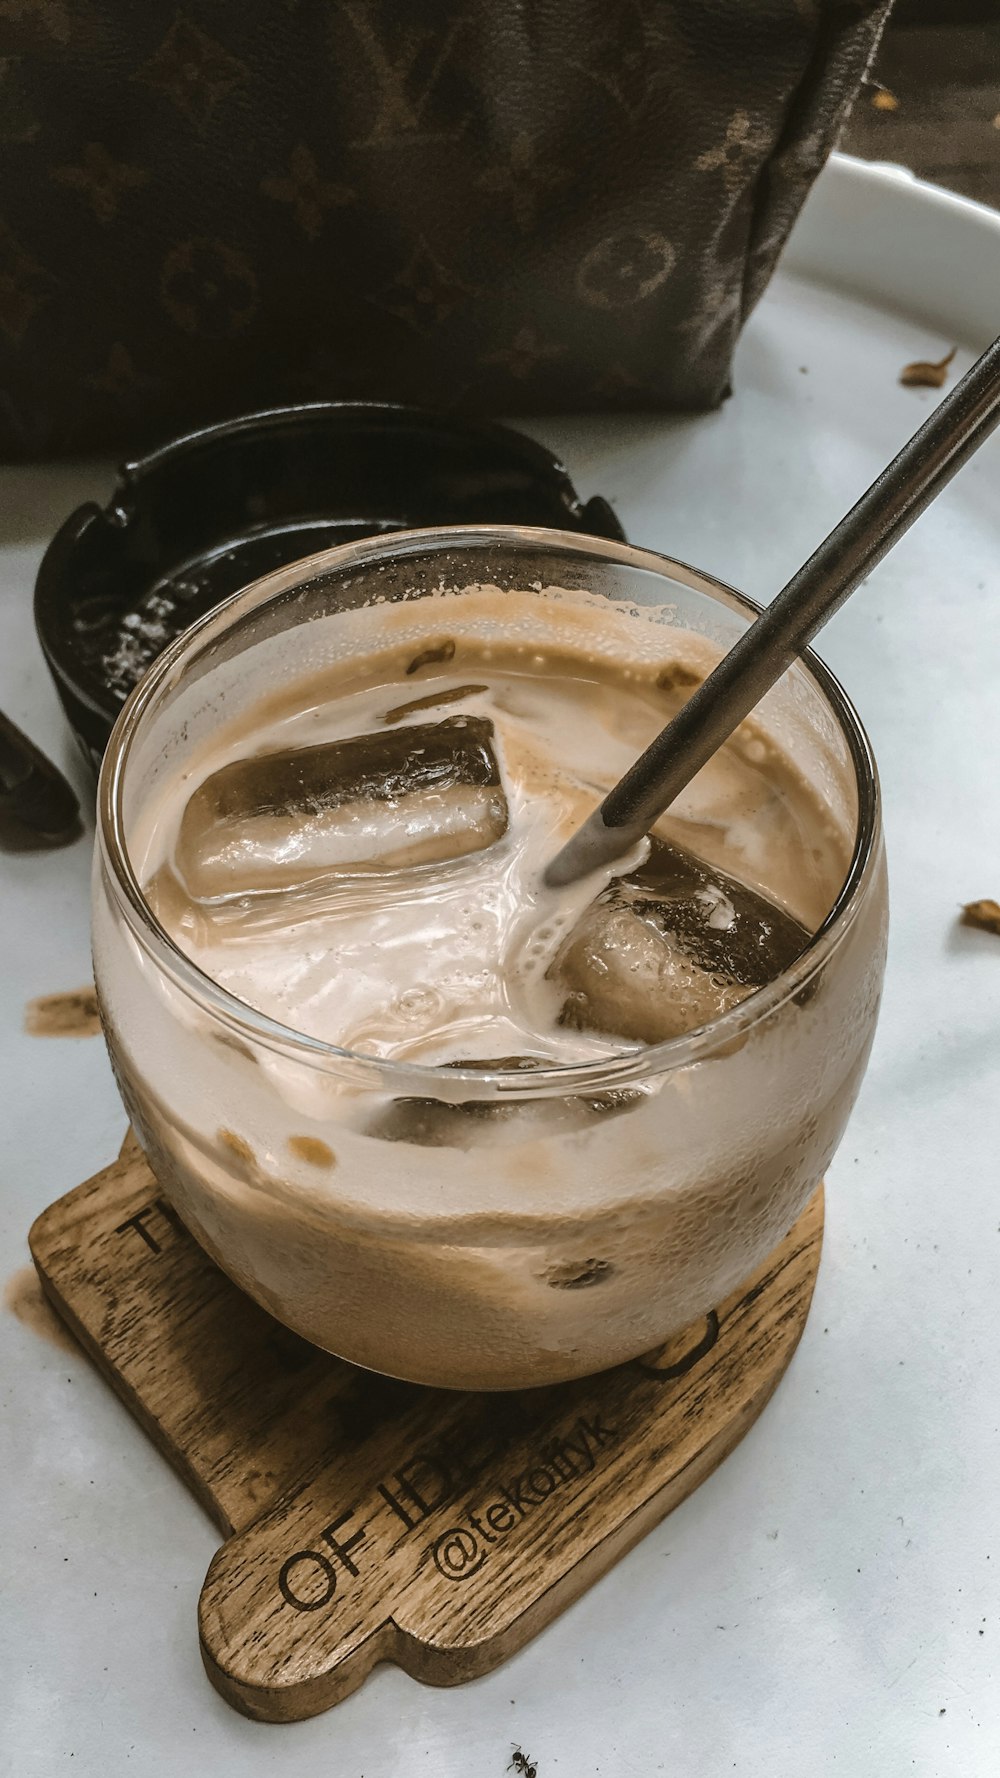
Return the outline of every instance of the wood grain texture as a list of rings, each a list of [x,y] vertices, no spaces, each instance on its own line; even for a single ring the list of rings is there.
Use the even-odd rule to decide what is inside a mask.
[[[29,1234],[31,1252],[47,1292],[76,1335],[226,1534],[244,1525],[302,1474],[340,1432],[350,1438],[352,1404],[357,1402],[357,1437],[366,1431],[375,1406],[362,1399],[362,1373],[340,1364],[287,1330],[237,1290],[182,1227],[132,1137],[115,1163],[41,1213]]]
[[[807,1317],[823,1239],[822,1191],[759,1272],[714,1312],[654,1354],[596,1377],[546,1389],[481,1396],[428,1390],[361,1371],[310,1347],[257,1308],[224,1277],[180,1225],[134,1144],[127,1141],[117,1162],[46,1210],[31,1230],[32,1254],[51,1299],[134,1412],[228,1535],[206,1576],[198,1615],[205,1668],[222,1694],[247,1715],[278,1722],[315,1714],[349,1694],[378,1660],[390,1659],[421,1680],[449,1685],[488,1671],[526,1641],[700,1483],[737,1443],[763,1407],[789,1362]]]

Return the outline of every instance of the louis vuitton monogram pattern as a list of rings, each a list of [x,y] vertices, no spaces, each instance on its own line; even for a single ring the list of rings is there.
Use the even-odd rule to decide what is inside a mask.
[[[207,129],[213,114],[233,89],[246,84],[251,76],[247,65],[204,31],[183,12],[178,11],[151,57],[134,71],[133,78],[160,92],[171,101],[186,121],[200,131]]]
[[[327,208],[349,205],[357,201],[356,193],[347,186],[322,176],[314,156],[306,144],[298,142],[291,152],[288,173],[280,176],[270,175],[261,180],[260,189],[263,194],[289,206],[302,233],[310,240],[316,241],[323,232]]]
[[[222,8],[214,1],[0,0],[0,454],[10,457],[95,447],[135,450],[175,429],[272,401],[364,396],[419,400],[484,410],[714,405],[725,393],[735,336],[766,280],[808,185],[831,147],[876,40],[886,0],[547,0],[288,0]]]
[[[51,171],[51,178],[67,187],[78,191],[89,203],[98,222],[106,226],[116,221],[121,205],[127,194],[141,188],[148,182],[150,175],[145,168],[117,162],[103,146],[97,143],[88,143],[84,147],[79,164],[54,167]]]

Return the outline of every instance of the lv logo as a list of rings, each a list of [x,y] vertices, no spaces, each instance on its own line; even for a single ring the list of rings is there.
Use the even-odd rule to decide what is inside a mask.
[[[373,16],[375,8],[361,0],[353,0],[343,8],[373,75],[373,120],[370,132],[351,146],[366,147],[419,142],[454,140],[462,134],[469,117],[462,116],[445,128],[424,127],[425,114],[442,74],[451,57],[456,39],[468,21],[462,16],[454,17],[440,37],[432,30],[412,28],[401,33],[391,47],[377,31]]]

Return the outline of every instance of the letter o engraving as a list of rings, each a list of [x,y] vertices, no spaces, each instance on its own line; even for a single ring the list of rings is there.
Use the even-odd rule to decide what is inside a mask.
[[[329,1604],[336,1592],[336,1573],[331,1562],[319,1552],[306,1549],[295,1553],[283,1563],[278,1576],[279,1588],[285,1601],[295,1609],[302,1612],[318,1610]],[[322,1596],[314,1599],[304,1599],[293,1590],[290,1581],[291,1571],[299,1564],[307,1561],[312,1563],[324,1574],[326,1581],[326,1589]]]

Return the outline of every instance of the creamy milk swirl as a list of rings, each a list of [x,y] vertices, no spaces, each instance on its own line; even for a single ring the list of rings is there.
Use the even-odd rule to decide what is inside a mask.
[[[549,974],[561,946],[608,879],[594,878],[555,893],[542,889],[544,866],[704,676],[695,640],[667,630],[670,658],[648,665],[605,662],[576,649],[469,641],[406,659],[397,648],[285,688],[208,737],[181,778],[170,780],[146,809],[134,849],[152,906],[170,934],[207,974],[243,1001],[298,1031],[366,1056],[438,1063],[519,1056],[569,1064],[613,1054],[632,1045],[613,1031],[579,1030],[559,1021],[563,997]],[[344,829],[318,867],[296,856],[294,821],[275,831],[282,873],[278,887],[257,884],[251,864],[242,876],[238,843],[220,894],[198,895],[198,863],[184,834],[185,809],[222,767],[354,737],[409,734],[459,717],[489,724],[508,822],[501,837],[461,856],[379,867],[379,822],[390,852],[407,826],[394,804],[347,806]],[[656,834],[761,893],[813,932],[822,922],[846,873],[848,848],[843,833],[803,774],[752,719],[709,762],[658,825]],[[364,868],[336,866],[350,852],[359,823],[374,834],[374,858]],[[724,927],[733,915],[723,889],[710,889],[710,924]]]

